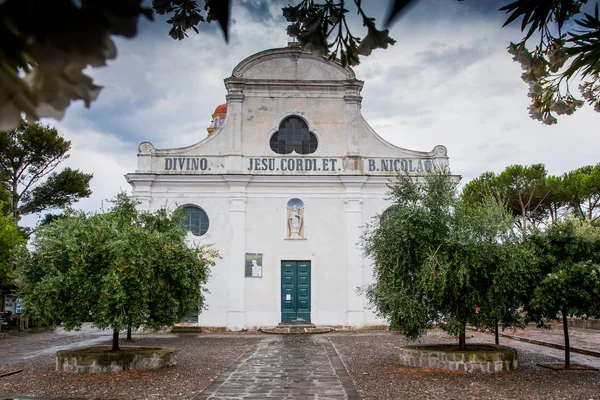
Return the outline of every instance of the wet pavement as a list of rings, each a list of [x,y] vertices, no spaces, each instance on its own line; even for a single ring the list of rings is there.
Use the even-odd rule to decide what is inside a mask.
[[[248,352],[215,380],[195,400],[222,399],[360,399],[343,364],[328,338],[321,335],[283,335],[266,338]]]

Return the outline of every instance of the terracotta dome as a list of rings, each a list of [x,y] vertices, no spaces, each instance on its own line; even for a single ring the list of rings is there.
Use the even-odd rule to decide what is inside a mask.
[[[210,125],[207,129],[209,135],[213,133],[217,128],[219,128],[224,121],[226,116],[227,111],[227,107],[226,104],[222,104],[217,107],[212,115],[212,120]]]
[[[214,114],[222,113],[226,113],[227,112],[227,108],[226,104],[221,104],[215,109]]]

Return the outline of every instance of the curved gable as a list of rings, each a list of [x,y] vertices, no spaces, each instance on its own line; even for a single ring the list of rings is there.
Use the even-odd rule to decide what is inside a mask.
[[[260,80],[324,80],[322,81],[355,79],[354,71],[348,67],[344,68],[338,63],[302,50],[296,47],[289,47],[285,48],[264,51],[247,58],[235,67],[232,75],[237,78],[253,79]]]

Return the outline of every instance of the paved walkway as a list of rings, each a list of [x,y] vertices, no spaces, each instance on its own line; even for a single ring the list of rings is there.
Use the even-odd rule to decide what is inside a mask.
[[[292,335],[288,336],[273,336],[264,339],[218,377],[196,400],[219,399],[266,399],[270,398],[285,399],[360,399],[359,395],[354,388],[343,364],[332,345],[326,336],[310,335]]]
[[[112,340],[112,332],[109,330],[101,330],[96,328],[92,328],[90,323],[85,323],[80,331],[64,331],[62,327],[54,329],[31,329],[27,332],[18,332],[15,328],[6,332],[1,332],[7,335],[0,337],[0,347],[2,351],[0,358],[0,369],[5,365],[30,359],[41,355],[54,353],[59,350],[94,345]]]
[[[552,330],[537,328],[531,323],[526,329],[513,331],[509,330],[501,332],[501,336],[513,339],[556,348],[564,349],[564,337],[562,324],[555,324],[551,325]],[[600,357],[600,330],[577,328],[569,326],[569,335],[571,352],[577,352],[577,353]]]

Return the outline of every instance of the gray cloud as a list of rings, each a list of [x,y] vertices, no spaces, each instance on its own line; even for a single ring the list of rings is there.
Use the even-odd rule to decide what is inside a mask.
[[[456,73],[466,68],[472,64],[491,54],[491,49],[489,41],[485,38],[476,40],[466,45],[462,44],[456,45],[450,43],[438,41],[433,42],[423,51],[416,53],[419,58],[418,62],[428,68],[434,68],[445,71],[450,74]]]
[[[390,29],[390,34],[399,41],[386,50],[377,50],[355,68],[358,78],[364,80],[362,113],[371,126],[383,137],[396,145],[411,149],[428,151],[438,144],[447,145],[451,167],[467,181],[488,170],[501,171],[509,164],[543,162],[553,175],[581,166],[597,162],[600,146],[591,127],[596,127],[599,115],[589,109],[578,111],[574,116],[561,118],[558,125],[546,127],[528,118],[526,88],[520,79],[521,70],[506,52],[507,44],[523,37],[518,27],[500,28],[506,16],[496,11],[496,2],[469,0],[422,0]],[[141,141],[152,141],[158,147],[175,147],[191,145],[206,137],[206,128],[214,108],[225,101],[224,80],[241,60],[258,51],[286,45],[285,22],[280,16],[281,2],[249,1],[234,4],[229,45],[225,43],[217,24],[204,25],[201,33],[177,42],[168,37],[168,26],[162,16],[154,23],[140,21],[140,34],[133,40],[118,40],[119,57],[106,68],[92,71],[96,83],[106,86],[98,99],[88,110],[78,104],[70,107],[64,120],[58,123],[59,130],[73,140],[71,166],[94,172],[93,197],[80,204],[88,210],[97,208],[103,199],[110,198],[120,189],[128,186],[122,175],[135,169],[137,146]],[[387,9],[386,2],[365,2],[371,15],[381,21]],[[361,24],[354,16],[352,23],[361,28]]]
[[[271,23],[277,20],[282,21],[283,19],[282,12],[282,8],[288,5],[289,1],[277,0],[241,0],[241,1],[234,3],[233,6],[239,6],[245,8],[252,21],[263,23]]]

